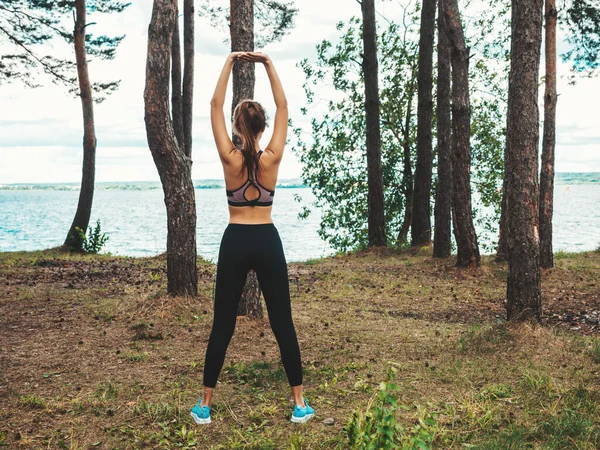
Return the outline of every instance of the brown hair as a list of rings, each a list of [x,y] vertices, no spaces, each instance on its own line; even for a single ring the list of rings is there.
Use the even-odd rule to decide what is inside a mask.
[[[259,167],[257,153],[255,147],[256,137],[266,128],[266,115],[262,106],[257,102],[250,100],[242,100],[236,107],[233,114],[233,131],[241,140],[242,147],[241,149],[244,161],[242,168],[242,172],[246,169],[249,175],[259,171]]]

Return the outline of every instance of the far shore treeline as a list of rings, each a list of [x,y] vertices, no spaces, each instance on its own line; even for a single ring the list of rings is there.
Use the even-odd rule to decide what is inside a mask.
[[[556,174],[555,185],[593,185],[600,184],[600,172],[560,172]],[[79,190],[81,184],[75,181],[70,183],[26,183],[4,184],[0,184],[0,190]],[[161,189],[161,185],[159,181],[135,181],[131,182],[123,181],[121,182],[102,182],[96,183],[96,189],[103,190],[148,190]],[[225,188],[224,180],[216,179],[203,179],[194,181],[193,182],[195,189],[206,189]],[[300,179],[297,178],[293,179],[285,179],[279,180],[276,188],[308,188]]]
[[[99,190],[148,190],[163,189],[159,181],[140,181],[128,182],[125,181],[121,182],[97,182],[95,188]],[[9,184],[0,185],[0,190],[64,190],[68,191],[80,189],[80,183],[73,182],[71,183],[31,183]],[[193,180],[194,189],[206,189],[225,188],[225,184],[223,180],[215,179]],[[301,179],[283,179],[278,181],[276,188],[305,188],[309,186],[303,184]],[[600,173],[597,174],[595,183],[600,183]]]

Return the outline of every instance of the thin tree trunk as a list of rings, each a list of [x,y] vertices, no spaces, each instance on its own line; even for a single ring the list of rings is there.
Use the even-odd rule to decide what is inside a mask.
[[[451,128],[452,124],[451,119],[451,51],[443,15],[442,0],[438,4],[438,66],[437,89],[437,121],[438,161],[435,210],[434,216],[435,220],[433,256],[437,258],[448,258],[451,253],[451,215],[452,193],[452,156],[451,141],[452,135]]]
[[[443,0],[445,25],[451,45],[452,79],[452,125],[453,129],[452,152],[452,170],[453,176],[452,199],[452,206],[454,218],[454,233],[457,245],[457,266],[464,267],[480,266],[480,255],[473,220],[471,196],[470,173],[471,152],[470,147],[470,111],[468,67],[469,63],[469,49],[466,47],[457,0]]]
[[[368,247],[379,246],[386,246],[386,236],[384,215],[383,184],[381,162],[380,131],[380,109],[378,83],[378,70],[376,32],[376,25],[374,0],[362,0],[361,5],[363,20],[363,42],[364,46],[363,67],[365,90],[366,132],[368,184]]]
[[[254,0],[230,0],[230,32],[232,52],[241,51],[254,51]],[[233,65],[233,90],[232,113],[240,101],[254,98],[255,78],[255,63],[237,62]],[[263,317],[263,308],[260,296],[260,288],[255,271],[251,270],[248,274],[238,309],[237,315],[258,319]],[[241,140],[237,135],[233,135],[234,145],[241,146]]]
[[[184,142],[183,119],[182,94],[182,75],[181,52],[180,38],[179,21],[179,13],[177,8],[176,15],[176,19],[174,27],[172,40],[171,67],[171,104],[173,120],[173,126],[178,145],[183,148]]]
[[[436,7],[436,0],[423,0],[422,4],[419,47],[417,129],[417,159],[415,175],[413,211],[411,232],[412,244],[420,246],[427,245],[431,242],[431,209],[430,205],[433,153],[432,146],[432,127],[433,105],[432,95],[433,83],[432,73]]]
[[[405,215],[398,237],[398,243],[402,245],[408,242],[408,234],[412,221],[414,190],[414,184],[411,160],[410,131],[411,127],[412,109],[414,94],[414,89],[415,83],[411,83],[408,94],[408,99],[405,120],[405,124],[403,130],[403,180],[402,180],[405,199]]]
[[[177,144],[169,109],[169,79],[173,32],[177,18],[177,0],[154,0],[152,16],[148,31],[148,50],[146,68],[146,83],[144,95],[146,132],[149,146],[162,183],[167,213],[167,266],[168,292],[177,295],[197,295],[196,222],[195,194],[191,178],[191,161]]]
[[[495,260],[498,262],[506,262],[508,258],[508,236],[507,213],[506,179],[507,175],[506,168],[507,166],[506,153],[505,149],[504,164],[504,171],[502,193],[501,211],[499,229],[499,238],[497,251]]]
[[[75,0],[76,15],[74,31],[74,42],[78,77],[82,107],[84,132],[83,141],[83,156],[82,179],[78,204],[75,216],[66,238],[63,246],[68,249],[82,250],[83,240],[77,228],[85,235],[90,219],[93,200],[95,176],[96,143],[92,91],[89,77],[85,44],[86,24],[86,9],[85,0]]]
[[[194,37],[195,33],[194,28],[194,0],[184,0],[184,63],[183,84],[182,113],[184,153],[190,158],[192,157],[192,133],[193,111],[194,73]]]
[[[554,0],[545,0],[545,59],[546,69],[544,103],[544,118],[542,152],[542,161],[540,185],[540,265],[544,268],[554,267],[553,257],[552,232],[554,182],[555,168],[555,134],[557,95],[556,86],[556,36],[557,12]]]
[[[506,178],[508,244],[507,320],[539,320],[541,315],[541,296],[539,254],[539,215],[538,156],[539,142],[538,83],[542,29],[543,0],[512,0],[511,64],[509,82],[508,109],[507,119]]]
[[[254,0],[230,0],[230,31],[232,52],[243,51],[254,51]],[[254,98],[255,76],[255,63],[235,62],[233,69],[233,93],[232,112],[240,101]],[[240,145],[239,137],[235,136],[234,145]]]

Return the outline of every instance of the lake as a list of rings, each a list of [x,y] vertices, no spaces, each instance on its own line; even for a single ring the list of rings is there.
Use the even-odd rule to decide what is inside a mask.
[[[124,190],[100,189],[95,192],[91,224],[100,218],[103,231],[110,237],[103,250],[116,255],[139,256],[151,256],[164,252],[166,248],[166,216],[162,190]],[[0,251],[38,250],[61,245],[73,219],[79,195],[79,191],[43,190],[0,190]],[[596,249],[600,244],[600,185],[558,185],[555,190],[554,251],[586,251]],[[309,204],[315,199],[309,188],[278,188],[273,211],[273,219],[280,232],[288,261],[303,261],[332,254],[333,250],[317,234],[320,217],[315,211],[305,221],[297,218],[304,205]],[[223,189],[196,189],[197,211],[197,234],[198,254],[209,260],[216,261],[221,237],[228,221],[225,193]],[[294,196],[302,196],[302,202],[295,201]]]

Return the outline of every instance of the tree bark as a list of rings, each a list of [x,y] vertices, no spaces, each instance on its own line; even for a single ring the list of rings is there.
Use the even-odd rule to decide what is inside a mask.
[[[540,321],[541,312],[541,297],[539,255],[539,229],[538,143],[539,135],[538,82],[542,33],[543,0],[512,0],[511,65],[509,79],[508,111],[507,118],[506,178],[508,245],[507,318],[514,321],[533,320]]]
[[[184,153],[177,143],[169,109],[169,79],[173,32],[177,18],[177,0],[154,0],[152,16],[148,31],[148,48],[146,68],[146,84],[144,94],[146,131],[149,146],[162,183],[167,213],[167,266],[168,292],[177,295],[197,295],[196,222],[195,193],[191,178],[191,160]]]
[[[452,150],[452,170],[453,176],[452,199],[452,207],[454,218],[454,233],[457,246],[457,266],[464,267],[474,267],[480,265],[480,255],[473,221],[470,180],[470,164],[471,160],[470,139],[470,111],[469,88],[469,49],[466,47],[457,0],[442,0],[444,5],[444,14],[445,24],[451,46],[452,86],[452,127],[453,131]]]
[[[504,164],[504,172],[502,192],[502,196],[501,211],[499,229],[499,238],[497,251],[495,260],[498,262],[506,262],[508,258],[508,242],[507,207],[506,182],[507,173],[506,170],[507,164],[506,155],[506,151],[505,149]]]
[[[95,176],[96,139],[94,117],[92,91],[89,77],[85,44],[86,24],[86,9],[85,0],[75,0],[75,7],[76,14],[74,32],[74,43],[81,102],[82,106],[84,131],[83,142],[83,156],[82,179],[78,204],[75,216],[63,245],[64,248],[82,250],[83,240],[76,227],[85,235],[90,219],[93,200]]]
[[[557,95],[556,84],[556,37],[557,15],[555,0],[545,0],[545,62],[546,68],[544,102],[544,119],[542,149],[542,162],[540,183],[540,265],[544,268],[554,267],[552,242],[553,228],[552,222],[553,216],[553,202],[555,167],[555,134]]]
[[[417,159],[415,175],[412,224],[411,230],[412,246],[428,245],[431,241],[431,211],[430,204],[433,154],[432,145],[432,127],[433,105],[432,95],[433,81],[432,73],[433,59],[433,49],[435,29],[436,0],[423,0],[422,4],[419,47],[418,86],[417,131]]]
[[[184,0],[184,61],[183,84],[182,113],[184,153],[190,158],[192,157],[192,143],[193,102],[194,82],[194,38],[195,34],[194,25],[194,0]]]
[[[412,112],[412,108],[415,88],[414,90],[415,83],[411,83],[408,93],[408,97],[405,120],[403,131],[403,179],[402,181],[405,198],[405,215],[398,237],[398,243],[401,245],[408,242],[408,234],[412,221],[414,190],[414,182],[411,162],[412,162],[411,154],[410,135]]]
[[[254,0],[230,0],[230,26],[231,48],[232,52],[243,51],[254,51]],[[254,98],[255,78],[255,64],[239,61],[234,63],[233,72],[233,85],[232,118],[233,112],[240,101]],[[255,271],[251,270],[248,274],[239,305],[237,315],[258,319],[263,317],[263,307],[260,296],[261,292]],[[233,135],[232,139],[235,145],[239,147],[242,141],[237,135]]]
[[[452,156],[451,141],[452,135],[451,128],[452,124],[451,119],[451,52],[443,15],[442,0],[438,4],[438,66],[437,89],[437,123],[438,157],[436,196],[434,218],[435,222],[433,256],[437,258],[448,258],[451,253],[451,215],[452,193]]]
[[[183,148],[184,142],[183,119],[182,94],[182,75],[181,52],[180,38],[179,19],[179,13],[177,8],[172,40],[171,65],[171,105],[173,120],[173,126],[178,145]]]
[[[231,0],[230,5],[230,28],[232,52],[243,51],[254,51],[254,0]],[[235,108],[240,101],[254,98],[255,76],[255,63],[239,62],[234,63],[233,72],[233,91],[232,114]],[[234,136],[234,143],[236,146],[242,144],[237,136]]]
[[[386,246],[386,236],[384,214],[383,185],[381,162],[380,129],[380,109],[378,83],[378,71],[375,10],[374,0],[362,0],[361,5],[363,20],[363,42],[364,46],[363,57],[363,69],[365,89],[366,134],[368,185],[368,247],[379,246]]]

